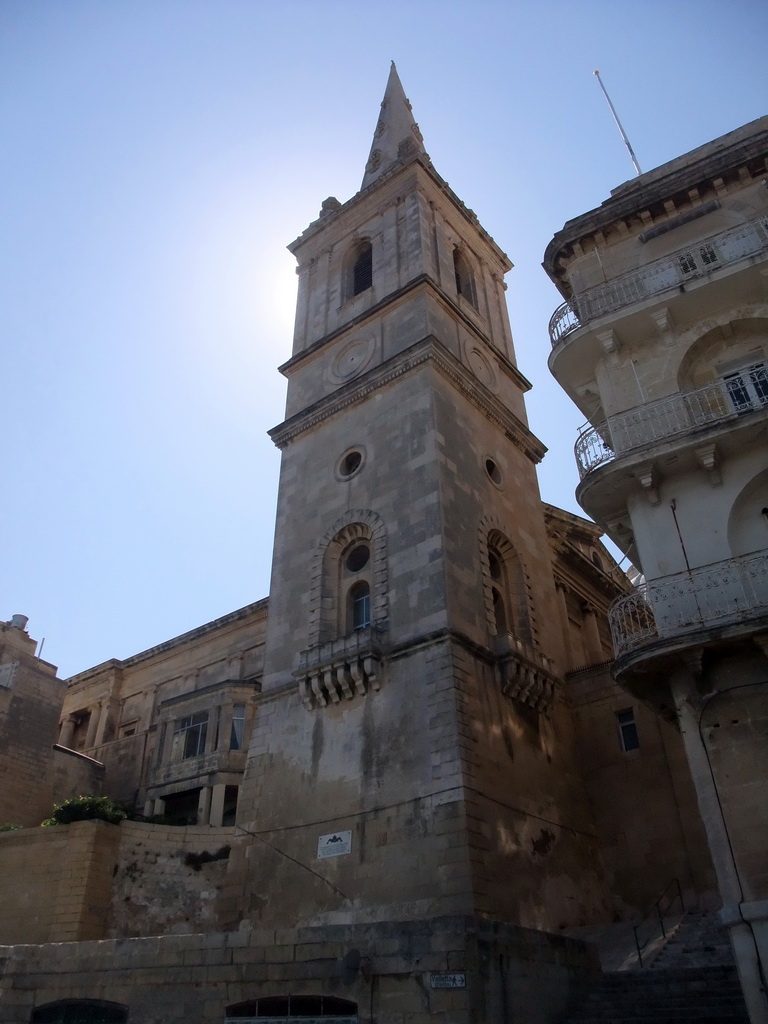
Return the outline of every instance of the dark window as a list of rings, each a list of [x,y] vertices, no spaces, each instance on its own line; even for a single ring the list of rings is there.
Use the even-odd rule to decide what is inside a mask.
[[[369,563],[370,553],[369,547],[365,544],[361,544],[354,547],[347,557],[346,562],[346,567],[349,572],[356,573],[362,570]]]
[[[496,463],[491,459],[489,458],[485,460],[485,468],[489,477],[497,486],[501,486],[502,478],[500,471]]]
[[[341,476],[346,477],[352,476],[358,469],[362,462],[362,453],[357,450],[353,450],[343,457],[339,466],[339,472]]]
[[[372,246],[368,243],[360,248],[353,266],[353,286],[352,291],[353,295],[357,295],[372,287]]]
[[[49,1003],[33,1009],[30,1018],[31,1024],[120,1024],[127,1020],[128,1010],[123,1005],[100,1000],[85,999],[77,1000],[72,999]]]
[[[493,586],[492,590],[493,608],[496,631],[496,635],[508,632],[508,626],[504,601],[501,594],[497,588]]]
[[[164,808],[163,815],[168,824],[178,826],[196,825],[197,823],[200,788],[170,795],[164,797]]]
[[[357,1021],[357,1003],[335,996],[313,995],[288,995],[267,997],[231,1005],[226,1008],[226,1021],[247,1018],[269,1017],[276,1018],[314,1017],[332,1017],[350,1024]]]
[[[721,259],[714,247],[710,244],[706,243],[693,250],[677,255],[678,265],[683,275],[687,276],[699,274],[711,267],[719,265]]]
[[[738,371],[724,375],[724,379],[729,400],[736,412],[740,413],[762,408],[768,405],[768,367],[764,364],[755,364]]]
[[[349,606],[352,629],[357,630],[370,626],[370,587],[366,581],[360,581],[349,590]]]
[[[617,720],[619,731],[621,747],[623,751],[628,752],[639,748],[639,738],[633,710],[628,709],[617,713]]]
[[[488,536],[488,568],[490,579],[493,618],[489,624],[494,636],[509,632],[526,643],[532,642],[528,594],[522,562],[511,543],[497,531],[493,529]]]
[[[245,719],[245,705],[239,704],[233,706],[233,712],[230,736],[230,750],[240,750],[243,748]]]
[[[683,274],[690,274],[696,272],[696,264],[692,253],[688,252],[678,256],[678,263]]]
[[[463,255],[458,249],[454,249],[453,254],[455,281],[457,294],[469,301],[475,308],[477,304],[473,278],[468,265]]]
[[[235,785],[226,785],[225,791],[222,820],[222,826],[227,827],[235,826],[239,791],[239,787]]]
[[[499,552],[492,548],[488,548],[489,569],[492,582],[492,592],[493,611],[496,635],[508,632],[510,628],[506,610],[505,597],[507,590],[507,583],[503,560]]]
[[[179,760],[194,757],[204,753],[206,743],[208,720],[208,712],[198,712],[178,720],[174,727],[174,745],[176,749],[176,756]]]

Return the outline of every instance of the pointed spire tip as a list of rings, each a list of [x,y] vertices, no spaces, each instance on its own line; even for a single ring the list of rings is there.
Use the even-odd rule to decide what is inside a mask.
[[[379,119],[375,129],[373,141],[361,188],[365,189],[376,180],[398,161],[404,161],[420,156],[428,158],[418,126],[413,117],[411,105],[406,96],[396,68],[394,60],[392,60]]]

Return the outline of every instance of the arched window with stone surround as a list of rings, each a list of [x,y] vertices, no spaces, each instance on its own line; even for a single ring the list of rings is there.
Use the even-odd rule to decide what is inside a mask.
[[[527,644],[534,643],[531,606],[525,570],[519,554],[512,543],[497,529],[491,529],[484,537],[484,565],[486,573],[487,617],[491,635],[510,633]]]
[[[313,573],[310,601],[309,647],[373,626],[384,627],[387,617],[386,534],[381,518],[369,510],[350,510],[336,522],[320,542]]]
[[[477,300],[474,276],[465,255],[457,246],[453,251],[453,261],[456,290],[457,294],[469,302],[473,306],[477,309]]]
[[[338,609],[339,613],[338,631],[339,635],[347,635],[371,625],[371,549],[369,540],[354,539],[339,561]]]
[[[337,520],[321,540],[312,566],[309,599],[310,611],[307,649],[299,652],[297,676],[300,696],[308,710],[312,710],[377,691],[381,688],[388,606],[386,530],[380,516],[369,510],[349,510]]]
[[[373,247],[370,239],[359,239],[348,249],[343,261],[342,301],[346,302],[372,288],[373,282]]]

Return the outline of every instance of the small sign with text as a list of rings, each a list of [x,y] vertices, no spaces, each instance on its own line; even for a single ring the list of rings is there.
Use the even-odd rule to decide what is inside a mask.
[[[351,850],[352,835],[351,831],[343,831],[324,835],[319,837],[317,854],[318,858],[325,858],[342,855],[349,854]]]
[[[432,973],[430,976],[430,987],[434,989],[454,989],[466,987],[466,973]]]

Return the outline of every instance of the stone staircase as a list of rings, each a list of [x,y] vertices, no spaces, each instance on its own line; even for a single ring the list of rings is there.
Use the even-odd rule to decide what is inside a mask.
[[[715,914],[689,914],[684,916],[668,935],[668,941],[654,953],[651,967],[639,968],[636,957],[624,956],[620,969],[608,970],[604,956],[602,980],[563,1024],[675,1024],[689,1021],[698,1024],[750,1024],[740,987],[727,934]],[[609,935],[603,933],[595,945],[609,947]]]
[[[689,913],[682,918],[667,942],[651,962],[650,970],[708,967],[733,967],[735,963],[729,938],[726,929],[721,925],[717,913],[704,914],[700,913]]]

